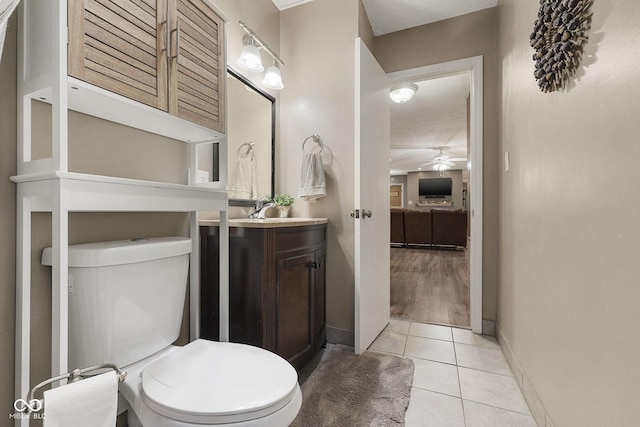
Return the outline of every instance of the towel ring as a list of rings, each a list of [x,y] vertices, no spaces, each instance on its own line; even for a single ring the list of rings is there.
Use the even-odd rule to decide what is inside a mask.
[[[305,149],[305,145],[308,140],[311,139],[320,146],[319,154],[320,153],[321,153],[323,149],[323,142],[319,135],[315,135],[314,133],[314,135],[307,137],[304,141],[302,145],[302,150],[304,153]]]
[[[238,159],[245,158],[250,154],[252,159],[253,159],[254,153],[254,143],[252,142],[245,142],[239,146],[237,153],[237,157]],[[248,146],[248,147],[244,156],[241,156],[241,152],[244,146]]]

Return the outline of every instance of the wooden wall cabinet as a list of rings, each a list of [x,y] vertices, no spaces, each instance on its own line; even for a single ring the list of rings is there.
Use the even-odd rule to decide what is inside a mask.
[[[297,369],[303,367],[324,344],[326,337],[325,323],[326,224],[308,226],[265,228],[231,227],[229,233],[230,341],[254,345],[273,351],[289,361]],[[219,335],[218,228],[214,226],[201,226],[201,337],[218,341]]]
[[[69,29],[68,70],[69,75],[107,90],[148,105],[189,121],[220,132],[224,132],[224,84],[225,74],[224,63],[223,20],[202,0],[68,0]]]

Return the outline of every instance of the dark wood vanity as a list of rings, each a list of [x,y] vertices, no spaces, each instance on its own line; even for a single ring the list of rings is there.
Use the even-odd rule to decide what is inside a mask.
[[[287,221],[230,221],[229,235],[230,283],[229,287],[230,299],[229,307],[230,341],[254,345],[273,351],[289,361],[297,369],[302,368],[325,343],[325,316],[326,239],[327,227],[326,220],[299,220],[288,219]],[[218,267],[219,227],[215,225],[204,225],[200,225],[201,245],[201,338],[219,340],[219,280]]]

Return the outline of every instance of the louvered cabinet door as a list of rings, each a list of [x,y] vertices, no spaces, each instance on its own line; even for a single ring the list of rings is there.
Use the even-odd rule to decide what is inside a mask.
[[[69,75],[107,90],[166,111],[168,107],[167,40],[167,0],[68,0],[69,19]]]
[[[169,8],[170,22],[176,23],[170,29],[169,95],[169,113],[217,131],[224,132],[224,85],[223,22],[202,0],[175,0],[176,4],[175,10]]]

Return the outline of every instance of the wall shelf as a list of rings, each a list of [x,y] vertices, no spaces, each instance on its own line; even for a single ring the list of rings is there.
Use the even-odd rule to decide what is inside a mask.
[[[228,196],[224,189],[226,182],[187,185],[69,172],[68,167],[68,111],[72,110],[169,138],[189,143],[189,163],[183,167],[189,170],[189,183],[196,183],[199,145],[220,142],[220,157],[227,158],[226,139],[224,134],[167,113],[68,76],[68,9],[67,0],[23,1],[18,10],[18,138],[17,175],[10,178],[17,185],[16,286],[16,328],[15,389],[16,399],[25,399],[30,389],[31,337],[31,268],[32,264],[31,225],[33,212],[51,212],[52,256],[52,312],[51,375],[56,376],[68,371],[68,237],[70,212],[183,212],[189,214],[190,224],[189,231],[193,249],[190,255],[190,334],[192,340],[199,337],[200,323],[200,256],[198,211],[216,211],[220,213],[221,241],[220,262],[221,306],[228,306]],[[32,116],[31,107],[32,99],[51,104],[51,158],[33,160],[31,140]],[[221,339],[228,340],[228,319],[221,318]],[[29,416],[15,419],[15,426],[25,427],[29,425]]]

